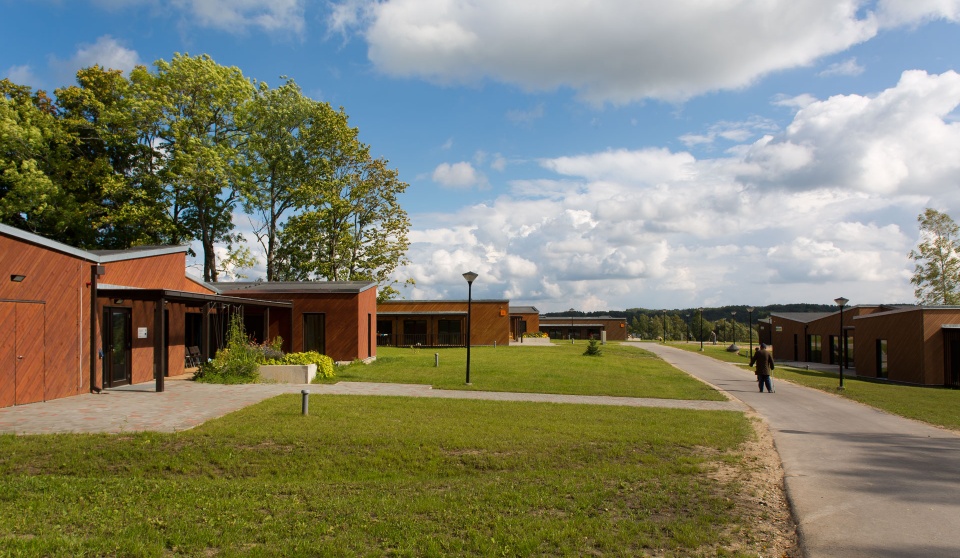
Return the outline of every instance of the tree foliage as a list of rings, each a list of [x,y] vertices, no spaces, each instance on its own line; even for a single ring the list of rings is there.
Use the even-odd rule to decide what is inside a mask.
[[[76,84],[55,90],[56,101],[41,92],[0,79],[0,222],[81,247],[119,249],[148,244],[183,244],[197,240],[202,247],[203,279],[214,283],[222,273],[238,276],[238,268],[254,265],[252,254],[234,228],[239,207],[246,211],[266,255],[267,279],[338,280],[374,280],[381,284],[384,297],[394,293],[390,274],[405,262],[409,221],[398,200],[407,187],[384,159],[373,158],[342,111],[306,97],[292,79],[274,89],[246,78],[238,68],[221,66],[207,56],[176,55],[169,61],[157,60],[152,67],[138,66],[128,74],[95,66],[78,71]]]
[[[928,207],[918,218],[921,239],[917,248],[909,253],[909,257],[915,261],[915,270],[911,282],[915,287],[915,296],[918,303],[932,305],[960,305],[960,240],[958,236],[960,229],[950,216]]]

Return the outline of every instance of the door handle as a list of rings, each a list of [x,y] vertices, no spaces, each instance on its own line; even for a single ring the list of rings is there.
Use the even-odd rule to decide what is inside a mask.
[[[19,361],[20,360],[21,360],[25,357],[22,355],[20,355],[17,357]]]

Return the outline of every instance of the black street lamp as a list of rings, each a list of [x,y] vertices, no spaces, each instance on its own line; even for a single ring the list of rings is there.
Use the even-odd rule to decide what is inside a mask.
[[[699,308],[700,322],[700,350],[702,353],[703,349],[703,315],[702,317],[703,312],[703,308],[701,307]]]
[[[667,339],[666,334],[666,312],[664,309],[662,316],[663,316],[662,320],[663,328],[663,343],[666,343]]]
[[[843,355],[843,307],[850,301],[843,297],[835,298],[835,302],[840,308],[840,335],[838,339],[838,355],[839,377],[839,390],[844,390],[843,379]]]
[[[748,315],[748,328],[749,344],[750,348],[749,349],[749,353],[752,357],[753,353],[752,336],[752,313],[755,308],[753,307],[747,307]]]
[[[470,362],[471,340],[472,303],[472,284],[477,278],[479,274],[472,272],[467,272],[462,275],[468,283],[468,315],[466,333],[466,346],[467,350],[466,355],[466,384],[471,386],[470,377]]]

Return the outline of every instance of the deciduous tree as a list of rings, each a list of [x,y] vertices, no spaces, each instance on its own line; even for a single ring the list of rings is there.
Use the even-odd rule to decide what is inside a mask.
[[[241,237],[234,233],[233,215],[247,172],[241,147],[245,139],[244,131],[237,125],[235,118],[238,108],[252,98],[254,87],[238,68],[221,66],[205,55],[193,57],[178,54],[169,63],[161,59],[154,63],[156,71],[152,77],[143,74],[139,76],[148,87],[152,83],[152,96],[160,103],[159,149],[165,154],[164,167],[160,174],[166,186],[167,203],[178,238],[172,239],[177,243],[196,238],[202,246],[203,276],[205,281],[216,282],[218,278],[216,243],[225,243],[230,251]]]
[[[909,257],[915,261],[915,270],[911,282],[915,287],[915,297],[920,304],[937,305],[953,305],[960,304],[960,240],[958,236],[960,229],[950,216],[928,207],[918,218],[921,239],[917,248],[909,253]]]

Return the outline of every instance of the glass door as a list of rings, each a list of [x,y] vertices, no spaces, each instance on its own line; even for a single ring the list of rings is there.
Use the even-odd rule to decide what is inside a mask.
[[[132,342],[131,319],[131,310],[127,308],[105,308],[103,340],[104,338],[104,387],[113,387],[130,384],[131,379],[131,346]]]

